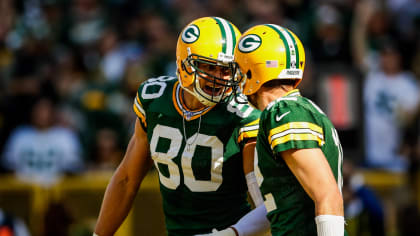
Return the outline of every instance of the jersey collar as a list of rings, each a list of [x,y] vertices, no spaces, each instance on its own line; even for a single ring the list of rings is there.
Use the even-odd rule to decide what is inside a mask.
[[[197,110],[191,110],[184,104],[182,96],[182,88],[179,83],[179,81],[178,80],[175,84],[173,91],[173,100],[174,106],[180,115],[182,116],[188,121],[196,119],[203,115],[213,108],[214,106],[209,107],[205,107]]]
[[[263,110],[270,110],[273,105],[280,101],[287,100],[297,100],[297,97],[301,96],[301,95],[298,89],[294,89],[288,92],[283,96],[269,103],[265,109]]]
[[[284,97],[286,96],[290,97],[294,97],[301,96],[299,89],[294,89],[290,91],[285,94]]]

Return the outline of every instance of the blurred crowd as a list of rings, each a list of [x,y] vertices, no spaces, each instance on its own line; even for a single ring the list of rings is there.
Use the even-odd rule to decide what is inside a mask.
[[[219,16],[232,21],[242,32],[251,26],[262,23],[274,23],[289,28],[301,38],[307,54],[306,69],[301,89],[304,95],[316,101],[331,119],[337,128],[344,147],[344,156],[358,167],[381,169],[393,172],[408,174],[411,186],[415,189],[420,159],[420,0],[0,0],[0,173],[14,173],[20,178],[48,186],[65,174],[77,174],[92,170],[113,170],[121,159],[135,120],[132,104],[139,84],[147,78],[164,75],[175,76],[175,52],[177,35],[187,23],[201,16]],[[344,192],[359,201],[348,201],[350,217],[367,209],[383,225],[383,213],[378,199],[368,191],[360,192],[360,181],[349,181]],[[376,235],[383,235],[383,230],[373,229]]]

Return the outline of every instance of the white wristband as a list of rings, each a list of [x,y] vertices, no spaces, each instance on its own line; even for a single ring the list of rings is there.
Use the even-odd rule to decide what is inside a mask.
[[[256,177],[254,173],[255,172],[250,172],[246,176],[245,175],[248,188],[248,192],[249,192],[254,203],[256,207],[264,203],[261,192],[258,185]]]
[[[315,217],[315,219],[317,227],[317,235],[320,236],[340,236],[344,235],[344,217],[342,216],[330,215],[319,215]]]
[[[266,217],[267,212],[264,204],[263,204],[258,207],[254,209],[240,219],[236,224],[231,227],[237,230],[236,231],[235,233],[239,236],[260,235],[265,235],[270,232],[270,223]]]

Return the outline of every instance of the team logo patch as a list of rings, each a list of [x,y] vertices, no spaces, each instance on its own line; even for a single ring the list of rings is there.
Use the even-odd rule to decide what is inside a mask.
[[[242,52],[244,53],[248,53],[254,51],[261,46],[261,39],[258,35],[252,34],[246,36],[241,39],[238,45],[238,49]]]
[[[190,44],[198,40],[199,36],[200,36],[200,32],[199,28],[195,25],[190,25],[183,31],[182,36],[182,41],[188,44]]]

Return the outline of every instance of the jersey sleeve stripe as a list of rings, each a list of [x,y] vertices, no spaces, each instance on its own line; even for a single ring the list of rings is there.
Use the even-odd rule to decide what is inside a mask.
[[[140,112],[144,115],[142,116],[146,116],[146,114],[142,106],[140,99],[138,97],[138,93],[134,102],[136,106],[136,107],[139,111]]]
[[[133,108],[133,109],[136,114],[141,120],[143,124],[147,127],[146,118],[146,114],[142,106],[138,97],[137,95],[134,101]]]
[[[278,127],[271,129],[269,133],[269,136],[291,129],[310,129],[314,131],[323,135],[323,131],[321,127],[312,123],[308,122],[289,122]]]
[[[258,125],[260,120],[259,118],[255,120],[246,124],[245,127],[248,126]]]
[[[320,147],[324,144],[324,137],[322,128],[312,123],[306,122],[292,122],[285,124],[270,130],[269,135],[269,142],[273,148],[278,144],[282,144],[292,140],[301,141],[308,140],[317,141]]]
[[[271,142],[270,143],[274,140],[278,138],[280,138],[286,136],[290,134],[311,134],[318,137],[321,141],[322,143],[324,139],[323,135],[310,129],[290,129],[273,135],[270,139]]]
[[[258,125],[247,126],[240,129],[239,132],[238,143],[242,142],[245,138],[256,138],[258,133],[259,125],[257,124]],[[253,123],[255,122],[250,122]]]
[[[275,139],[274,139],[271,144],[271,148],[274,149],[275,146],[286,143],[290,141],[317,141],[320,146],[322,146],[323,141],[317,136],[313,134],[307,134],[309,133],[300,134],[292,133]]]

